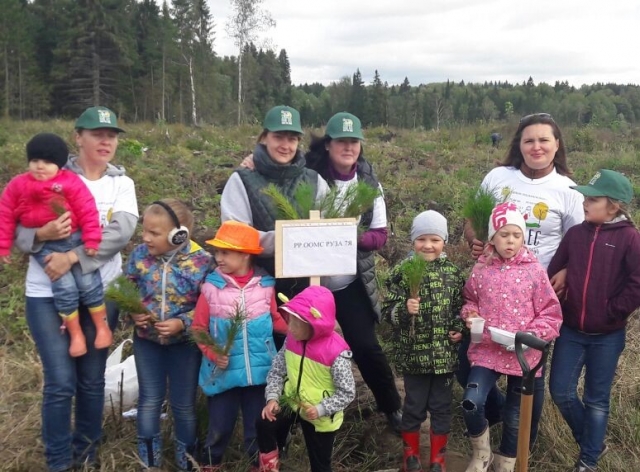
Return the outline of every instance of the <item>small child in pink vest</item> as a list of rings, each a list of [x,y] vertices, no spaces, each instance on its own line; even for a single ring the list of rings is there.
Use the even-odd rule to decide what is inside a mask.
[[[312,472],[331,472],[331,462],[334,438],[343,421],[343,411],[355,397],[355,384],[351,368],[351,353],[347,344],[341,336],[334,331],[336,307],[332,292],[322,286],[310,286],[280,307],[280,313],[289,321],[289,331],[283,347],[274,360],[267,378],[266,397],[267,403],[262,412],[262,419],[257,423],[260,471],[279,472],[279,452],[285,445],[287,434],[296,422],[300,422],[308,453]]]
[[[220,469],[224,452],[232,437],[239,410],[242,410],[245,451],[254,462],[252,471],[257,469],[257,447],[255,426],[264,404],[264,394],[267,375],[276,351],[272,331],[285,333],[288,327],[277,310],[275,298],[275,279],[253,263],[253,256],[262,253],[259,241],[259,232],[247,224],[229,220],[223,223],[213,239],[206,242],[215,248],[216,269],[206,277],[196,308],[191,330],[208,332],[216,346],[215,350],[204,344],[198,344],[203,353],[198,383],[207,397],[209,417],[208,433],[205,445],[204,471],[216,471]],[[226,354],[220,353],[227,345],[231,347]]]

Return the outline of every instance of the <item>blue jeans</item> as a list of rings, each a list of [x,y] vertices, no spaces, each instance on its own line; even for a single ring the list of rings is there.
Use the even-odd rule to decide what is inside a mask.
[[[619,358],[625,346],[625,329],[606,334],[596,335],[585,334],[566,326],[562,326],[554,348],[550,377],[550,392],[553,400],[571,429],[573,435],[580,448],[580,458],[586,465],[595,466],[599,456],[603,449],[609,414],[611,388]],[[583,369],[585,369],[584,394],[581,400],[578,396],[577,385]]]
[[[53,298],[26,297],[26,319],[43,365],[44,380],[42,410],[42,436],[45,448],[45,455],[48,467],[51,472],[61,471],[79,463],[96,461],[96,448],[102,436],[102,417],[104,405],[104,374],[108,349],[97,350],[94,346],[96,329],[86,307],[80,306],[80,323],[87,340],[87,354],[74,358],[69,355],[69,336],[60,332],[61,321]],[[111,329],[115,330],[118,318],[118,311],[115,305],[107,302],[107,320]],[[71,423],[72,411],[72,400],[75,395],[75,423],[73,427]]]
[[[73,264],[71,270],[55,281],[51,283],[51,287],[56,307],[59,313],[68,315],[74,312],[80,304],[91,308],[100,306],[104,301],[103,287],[99,269],[83,275],[80,264]],[[46,267],[45,257],[54,252],[63,253],[69,251],[82,244],[80,231],[76,231],[67,238],[58,240],[45,242],[43,248],[32,255],[42,267]]]
[[[474,366],[470,371],[462,403],[464,420],[470,436],[477,436],[483,433],[488,424],[485,415],[485,405],[489,393],[502,374],[487,368]],[[507,390],[502,412],[503,423],[502,432],[502,437],[499,450],[501,454],[510,457],[516,457],[519,421],[520,417],[520,402],[522,382],[522,376],[507,376]]]
[[[196,412],[195,408],[201,353],[195,343],[185,342],[164,345],[134,335],[133,346],[139,386],[139,393],[137,423],[137,434],[140,439],[150,439],[159,435],[161,408],[167,392],[167,380],[169,387],[169,401],[174,421],[175,439],[188,446],[194,445],[196,441]]]
[[[530,441],[530,449],[532,449],[536,441],[539,428],[539,424],[543,409],[544,404],[545,384],[545,366],[542,366],[542,376],[535,378]],[[485,405],[485,413],[489,426],[491,426],[502,421],[502,410],[506,401],[505,396],[495,384],[488,393]],[[471,367],[467,357],[467,353],[470,343],[470,336],[464,336],[459,348],[458,354],[459,360],[459,368],[455,374],[457,380],[462,387],[466,388]]]

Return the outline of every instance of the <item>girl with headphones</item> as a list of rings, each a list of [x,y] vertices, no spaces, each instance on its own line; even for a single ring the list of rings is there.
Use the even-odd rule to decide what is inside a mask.
[[[189,457],[194,455],[196,443],[196,416],[195,405],[201,354],[197,346],[190,340],[187,331],[191,324],[201,285],[210,269],[211,255],[189,238],[194,222],[193,215],[184,204],[174,199],[165,199],[153,202],[142,214],[143,243],[134,249],[126,266],[125,273],[138,287],[142,301],[147,308],[147,313],[131,314],[136,329],[133,344],[139,386],[139,396],[137,421],[138,447],[140,459],[146,468],[162,467],[162,439],[160,429],[160,418],[162,406],[169,385],[169,400],[174,420],[176,464],[180,470],[193,470]]]

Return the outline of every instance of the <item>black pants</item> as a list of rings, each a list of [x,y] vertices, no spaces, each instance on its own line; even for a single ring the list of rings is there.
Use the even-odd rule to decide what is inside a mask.
[[[421,425],[427,418],[427,411],[430,415],[430,427],[434,434],[441,435],[450,433],[452,413],[451,403],[452,399],[453,373],[437,375],[433,374],[404,375],[405,397],[403,408],[402,423],[401,427],[402,431],[414,432],[419,430]]]
[[[298,417],[297,421],[300,423],[302,429],[311,468],[311,472],[332,472],[331,464],[332,453],[335,436],[335,432],[316,432],[314,426],[310,423]],[[286,438],[296,418],[295,414],[284,414],[282,413],[277,415],[276,420],[272,422],[261,418],[256,423],[258,445],[261,453],[267,453],[277,449],[282,449],[285,444]]]
[[[385,413],[391,413],[401,409],[401,400],[395,384],[394,377],[386,357],[378,341],[375,329],[377,322],[376,316],[362,281],[358,278],[344,289],[334,292],[337,312],[336,316],[342,330],[345,339],[353,353],[353,357],[364,380],[374,395],[379,410]]]

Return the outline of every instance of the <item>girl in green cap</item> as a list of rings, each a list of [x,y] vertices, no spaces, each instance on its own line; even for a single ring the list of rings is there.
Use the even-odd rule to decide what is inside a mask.
[[[607,448],[604,442],[608,421],[611,388],[619,358],[625,346],[626,326],[628,318],[640,305],[640,234],[629,216],[628,207],[633,197],[633,188],[630,181],[617,171],[601,169],[587,185],[571,187],[584,195],[584,222],[569,229],[560,244],[548,268],[549,275],[554,276],[566,269],[565,289],[560,295],[564,320],[559,337],[555,343],[549,382],[551,396],[569,426],[580,450],[573,472],[593,472]],[[577,386],[584,368],[584,392],[581,399],[578,395]]]

